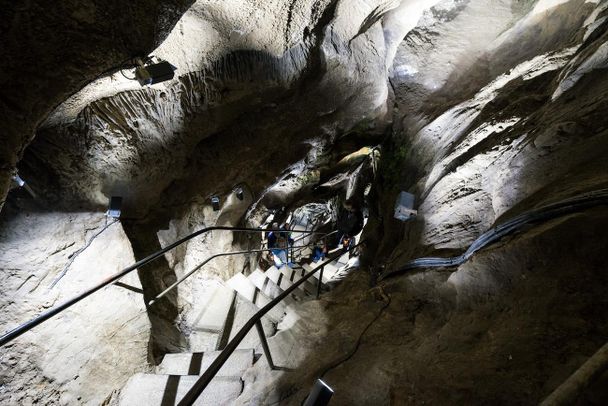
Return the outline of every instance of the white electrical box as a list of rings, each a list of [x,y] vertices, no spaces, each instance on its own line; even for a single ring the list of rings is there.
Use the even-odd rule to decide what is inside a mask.
[[[401,221],[405,221],[409,220],[417,215],[417,210],[414,210],[414,202],[415,198],[413,194],[402,191],[397,197],[394,216],[397,219]]]

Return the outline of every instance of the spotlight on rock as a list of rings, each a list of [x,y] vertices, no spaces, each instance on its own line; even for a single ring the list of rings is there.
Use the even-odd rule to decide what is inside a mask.
[[[212,206],[214,211],[219,211],[220,209],[220,198],[217,196],[212,196],[211,199]]]
[[[142,64],[135,69],[135,76],[141,86],[150,85],[173,79],[175,72],[177,68],[168,62],[164,61],[157,63]]]
[[[320,379],[317,379],[308,397],[303,404],[303,406],[324,406],[328,404],[334,392],[325,382]]]
[[[107,212],[107,216],[116,219],[120,218],[121,212],[122,201],[122,197],[120,196],[112,196],[110,200],[109,207]]]
[[[29,186],[19,175],[19,174],[15,173],[15,174],[12,178],[12,182],[10,188],[10,189],[21,188],[25,189],[30,195],[32,198],[36,198],[37,196],[35,193]]]
[[[242,201],[244,198],[244,193],[242,188],[240,187],[239,187],[235,189],[235,193],[237,198]]]

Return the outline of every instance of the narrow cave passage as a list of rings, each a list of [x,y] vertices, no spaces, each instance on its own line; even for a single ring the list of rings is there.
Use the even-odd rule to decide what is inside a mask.
[[[0,338],[0,405],[176,405],[211,375],[197,405],[301,405],[319,379],[334,390],[330,405],[459,405],[608,404],[607,362],[602,355],[608,333],[605,260],[608,184],[608,0],[252,0],[104,0],[6,3],[1,16],[0,84],[0,328],[11,340]],[[119,271],[187,236],[188,240],[133,273],[73,301]],[[150,299],[188,275],[178,288],[150,306]],[[196,235],[202,229],[214,226],[248,228],[219,230]]]

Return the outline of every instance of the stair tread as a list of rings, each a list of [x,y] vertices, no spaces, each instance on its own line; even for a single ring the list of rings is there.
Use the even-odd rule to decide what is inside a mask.
[[[324,266],[322,278],[323,285],[324,284],[328,283],[331,279],[337,272],[338,268],[334,265],[331,264],[333,263],[329,263]],[[308,272],[317,267],[321,262],[320,260],[318,263],[313,262],[313,263],[304,265],[304,269]],[[317,276],[318,274],[321,271],[317,271]]]
[[[303,274],[299,269],[294,270],[288,267],[282,267],[280,270],[284,276],[284,277],[291,281],[291,283],[296,283],[302,278]],[[298,286],[298,289],[308,294],[312,294],[315,290],[314,289],[314,285],[308,280]]]
[[[198,376],[188,376],[138,373],[132,376],[122,389],[119,399],[119,406],[162,406],[175,405],[180,401],[199,378]],[[219,377],[214,378],[194,404],[199,406],[231,404],[241,393],[243,388],[242,379],[235,377]]]
[[[349,259],[349,253],[347,252],[341,256],[339,257],[338,262],[343,265],[346,265],[348,263]]]
[[[234,292],[230,289],[222,284],[218,283],[216,286],[209,288],[209,292],[203,292],[209,299],[205,305],[201,306],[203,310],[196,318],[192,323],[193,329],[203,331],[219,332],[223,329],[234,299]]]
[[[156,369],[156,374],[183,375],[201,375],[221,353],[221,351],[209,351],[211,352],[187,353],[171,353],[165,355],[162,362]],[[218,372],[217,376],[226,376],[241,377],[246,370],[253,365],[254,357],[254,353],[253,349],[236,349],[226,362]]]
[[[259,290],[270,298],[274,299],[283,292],[263,271],[257,270],[248,276],[248,277],[252,282]]]
[[[244,298],[252,303],[258,308],[262,308],[272,300],[257,288],[251,280],[246,277],[241,273],[238,273],[228,280],[227,284]],[[268,312],[267,316],[276,321],[280,320],[284,314],[286,303],[278,303],[275,307]]]

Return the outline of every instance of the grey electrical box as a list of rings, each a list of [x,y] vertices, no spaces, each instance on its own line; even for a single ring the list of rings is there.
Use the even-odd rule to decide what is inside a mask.
[[[24,187],[25,183],[25,181],[17,174],[16,174],[12,177],[14,187]]]
[[[417,210],[414,210],[414,202],[415,198],[413,194],[401,191],[396,200],[394,217],[401,221],[405,221],[409,220],[417,215]]]
[[[211,199],[212,206],[214,211],[219,211],[220,209],[220,200],[219,196],[212,196]]]

